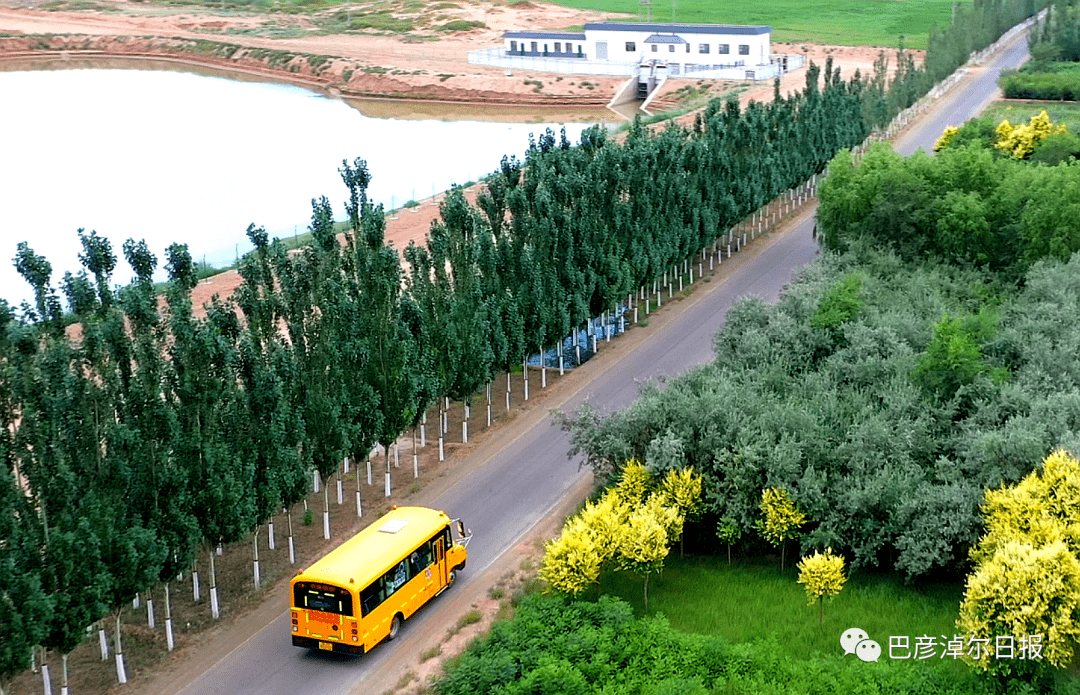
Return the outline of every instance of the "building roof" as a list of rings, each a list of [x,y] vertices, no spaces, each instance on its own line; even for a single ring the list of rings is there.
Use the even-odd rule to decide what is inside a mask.
[[[293,581],[323,582],[358,591],[366,587],[375,579],[381,576],[404,556],[451,522],[444,512],[418,507],[398,507],[377,520],[295,577]]]
[[[654,43],[661,44],[685,44],[688,42],[681,38],[672,34],[663,35],[661,34],[653,34],[645,39],[645,43],[650,44]]]
[[[754,26],[702,24],[667,24],[624,22],[599,22],[597,23],[586,23],[583,28],[587,31],[595,31],[604,30],[608,31],[661,32],[670,33],[674,32],[700,34],[758,35],[771,33],[771,27],[762,25]]]
[[[583,41],[587,38],[584,33],[539,32],[533,32],[525,31],[523,32],[508,32],[504,33],[504,38],[509,39],[539,39],[562,40],[578,40]]]

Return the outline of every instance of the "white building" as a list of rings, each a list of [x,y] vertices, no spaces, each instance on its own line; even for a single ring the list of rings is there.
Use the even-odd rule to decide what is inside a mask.
[[[583,33],[545,32],[506,32],[503,49],[506,56],[563,58],[602,63],[642,64],[665,63],[673,74],[702,70],[765,67],[770,65],[770,27],[696,24],[662,24],[627,22],[586,23]]]

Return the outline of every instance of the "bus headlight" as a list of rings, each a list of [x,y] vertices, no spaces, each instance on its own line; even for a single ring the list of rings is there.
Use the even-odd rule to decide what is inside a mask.
[[[297,625],[293,625],[292,629],[294,633],[295,632],[298,632],[298,627]]]
[[[353,636],[352,639],[353,642],[357,642],[358,640],[356,636]]]

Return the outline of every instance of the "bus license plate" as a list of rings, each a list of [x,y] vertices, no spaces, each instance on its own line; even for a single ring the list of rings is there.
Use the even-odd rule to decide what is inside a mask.
[[[319,642],[319,649],[324,650],[333,651],[333,644],[328,642]]]

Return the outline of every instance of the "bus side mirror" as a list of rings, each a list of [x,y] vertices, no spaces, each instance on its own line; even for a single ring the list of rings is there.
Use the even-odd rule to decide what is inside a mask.
[[[459,538],[463,538],[467,535],[464,526],[463,521],[459,520],[457,524]]]

